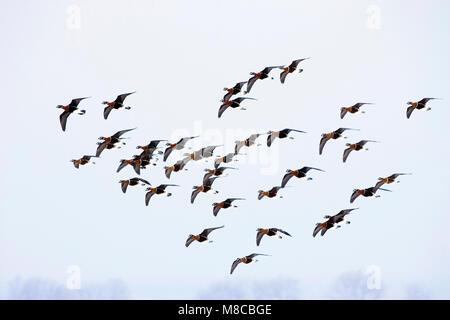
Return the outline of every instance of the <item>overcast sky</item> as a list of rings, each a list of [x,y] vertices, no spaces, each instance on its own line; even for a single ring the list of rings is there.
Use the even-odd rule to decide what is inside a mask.
[[[87,297],[117,297],[114,293],[77,295],[65,293],[69,266],[78,266],[81,273],[81,288],[126,292],[127,298],[337,298],[450,298],[449,169],[449,1],[58,1],[3,1],[0,27],[2,38],[2,135],[0,183],[0,297],[47,298],[41,293],[23,295],[19,292],[47,283],[59,288],[60,298]],[[117,181],[137,176],[129,166],[116,174],[119,160],[136,154],[136,147],[157,138],[175,141],[184,136],[201,135],[189,145],[195,150],[210,144],[224,145],[214,151],[218,156],[234,151],[234,141],[254,133],[287,128],[303,129],[307,134],[293,133],[295,140],[276,140],[270,149],[264,144],[266,135],[257,140],[263,144],[244,150],[227,177],[216,180],[217,195],[200,194],[193,205],[189,201],[192,186],[200,184],[208,163],[187,163],[187,171],[174,173],[169,181],[164,175],[163,166],[177,162],[185,151],[174,152],[165,164],[143,170],[141,176],[155,185],[175,182],[171,198],[154,196],[146,208],[143,188],[133,187],[123,194]],[[274,80],[257,81],[249,95],[258,101],[244,101],[245,111],[227,110],[219,120],[217,114],[224,88],[249,79],[249,73],[304,57],[312,58],[301,63],[304,73],[288,76],[284,85],[279,82],[279,70],[273,70]],[[134,126],[124,149],[106,150],[93,166],[75,169],[69,160],[95,153],[97,139]],[[310,172],[312,182],[293,178],[282,192],[283,199],[257,199],[257,191],[279,185],[286,170],[304,166],[319,167],[327,172]],[[353,189],[373,186],[379,177],[397,172],[414,173],[400,178],[401,183],[385,186],[393,192],[380,192],[381,198],[359,198],[352,204],[348,203]],[[327,215],[352,207],[361,208],[349,217],[351,224],[313,239],[313,227]],[[57,106],[85,96],[93,97],[79,104],[87,114],[69,116],[66,133],[61,131]],[[137,92],[125,100],[132,110],[113,110],[105,122],[101,102],[131,91]],[[328,142],[321,157],[318,153],[320,135],[341,127],[361,129],[345,133],[348,139]],[[279,227],[289,232],[293,238],[263,238],[260,248],[255,245],[257,227]],[[346,163],[341,163],[345,142],[356,142],[362,139],[378,140],[365,152],[353,152]],[[208,227],[226,225],[209,236],[214,243],[184,246],[187,237]],[[406,120],[406,101],[417,101],[424,97],[443,98],[429,103],[432,111],[416,111]],[[239,265],[232,275],[228,274],[234,259],[254,252],[271,254],[253,265]],[[223,210],[214,218],[211,204],[230,197],[244,197],[236,209]],[[375,103],[364,108],[366,113],[339,118],[339,109],[357,102]],[[376,276],[381,282],[380,290],[367,288],[367,281]],[[248,284],[249,292],[243,292],[240,284]]]

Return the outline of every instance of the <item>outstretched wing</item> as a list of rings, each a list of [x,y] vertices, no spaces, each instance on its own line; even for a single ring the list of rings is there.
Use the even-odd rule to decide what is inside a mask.
[[[409,106],[407,109],[406,115],[407,117],[407,119],[409,119],[411,115],[414,110],[414,107],[413,106]]]
[[[127,183],[122,182],[121,184],[121,188],[123,193],[127,193],[126,192],[128,185]]]
[[[267,146],[270,147],[272,143],[275,139],[276,138],[274,134],[273,135],[272,133],[268,135],[267,140]]]
[[[263,238],[264,234],[262,231],[258,231],[256,237],[256,242],[257,246],[259,246],[262,238]]]
[[[140,178],[135,178],[138,180],[146,184],[151,185],[151,183],[144,179]]]
[[[291,237],[291,235],[287,232],[281,229],[275,228],[271,228],[277,232],[279,232]]]
[[[171,153],[173,149],[174,148],[169,147],[167,148],[166,149],[164,153],[163,160],[164,161],[166,161],[168,157]]]
[[[100,156],[100,155],[106,147],[108,144],[108,142],[104,141],[98,145],[96,152],[96,157]]]
[[[128,129],[119,131],[115,133],[112,137],[113,138],[118,138],[125,133],[136,129],[137,128],[131,128],[133,129]]]
[[[205,174],[203,178],[203,185],[206,185],[207,182],[210,177],[212,177],[212,174],[208,172],[208,173]]]
[[[82,97],[84,98],[80,98],[72,99],[72,100],[69,105],[69,108],[73,107],[77,107],[80,102],[85,99],[90,98],[88,97]]]
[[[221,208],[219,206],[215,205],[213,208],[213,215],[216,216],[217,216],[217,215]]]
[[[381,186],[385,184],[386,183],[382,181],[384,180],[380,180],[376,183],[375,188],[375,189],[379,189]]]
[[[353,203],[355,199],[359,196],[359,194],[358,190],[355,190],[352,194],[350,199],[350,203]]]
[[[152,191],[150,191],[146,193],[145,198],[145,203],[147,207],[151,198],[155,193]]]
[[[285,174],[285,175],[282,180],[281,187],[284,188],[289,180],[294,176],[290,173],[289,173]]]
[[[347,108],[343,107],[342,106],[340,114],[340,118],[343,119],[347,112]]]
[[[134,93],[135,93],[135,91],[133,92],[127,93],[119,95],[117,97],[115,101],[116,102],[120,103],[121,104],[123,103],[126,97]]]
[[[186,248],[187,247],[194,241],[194,237],[191,235],[190,235],[187,240],[185,244]]]
[[[254,76],[248,80],[247,84],[247,88],[246,93],[249,93],[254,84],[258,78],[255,76]]]
[[[315,237],[322,229],[323,228],[321,224],[317,224],[317,225],[314,230],[313,233],[313,237]]]
[[[166,167],[165,170],[165,175],[169,180],[170,178],[170,174],[171,176],[172,170],[169,168],[171,167]]]
[[[205,229],[201,232],[203,233],[200,233],[200,237],[205,236],[203,237],[207,237],[212,231],[225,227],[223,226],[219,226],[221,227],[217,227]]]
[[[284,83],[286,78],[289,72],[288,71],[284,71],[280,73],[280,81],[283,85]]]
[[[257,256],[269,256],[266,254],[253,253],[245,257],[248,259],[252,259]]]
[[[67,119],[70,114],[70,112],[66,111],[64,111],[60,116],[60,123],[63,131],[65,131],[66,127],[66,125]]]
[[[235,155],[237,155],[242,147],[244,146],[245,142],[243,141],[237,141],[235,145]]]
[[[237,266],[241,261],[240,257],[239,259],[238,257],[232,264],[230,272],[231,275]]]
[[[113,108],[114,107],[108,106],[104,108],[104,119],[106,120],[108,117]]]
[[[128,163],[124,160],[121,160],[120,164],[116,172],[120,172],[127,164]]]
[[[343,157],[343,161],[345,164],[347,157],[348,157],[350,153],[350,152],[354,149],[348,148],[344,150]]]
[[[319,155],[321,155],[324,147],[326,143],[329,139],[328,137],[324,136],[323,136],[320,141],[319,148]]]
[[[193,204],[195,199],[200,192],[199,190],[194,190],[191,195],[191,204]]]
[[[224,104],[221,105],[218,112],[218,118],[222,117],[221,116],[228,107],[228,105],[224,103]]]

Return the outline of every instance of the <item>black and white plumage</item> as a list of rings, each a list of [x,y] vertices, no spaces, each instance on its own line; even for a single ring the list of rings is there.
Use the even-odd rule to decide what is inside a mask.
[[[152,188],[150,187],[145,190],[148,191],[145,196],[145,203],[147,207],[149,203],[149,202],[153,195],[165,195],[168,197],[169,197],[173,194],[166,191],[166,188],[170,186],[179,186],[175,184],[162,184],[154,188]]]
[[[121,188],[123,193],[126,193],[128,186],[138,186],[138,185],[142,186],[151,185],[147,180],[137,177],[135,177],[128,180],[120,180],[119,183],[121,183]]]
[[[328,140],[332,139],[334,140],[342,138],[347,138],[342,136],[343,132],[347,130],[358,130],[360,129],[344,128],[338,128],[338,129],[332,132],[322,134],[322,136],[319,145],[319,154],[321,155],[325,145]]]
[[[128,110],[132,107],[126,106],[123,105],[124,101],[126,97],[130,95],[135,93],[135,91],[133,92],[127,93],[116,96],[118,97],[112,102],[104,101],[103,104],[107,105],[104,109],[104,113],[103,113],[105,121],[107,119],[110,113],[113,109],[120,109],[124,108]]]
[[[234,205],[233,206],[233,202],[239,200],[246,200],[243,198],[230,198],[218,203],[213,203],[213,215],[216,216],[221,209],[226,209],[232,207],[236,208],[238,206]]]
[[[248,264],[253,262],[257,262],[259,260],[253,259],[257,256],[270,256],[266,254],[254,253],[253,253],[251,254],[246,256],[242,258],[238,258],[233,262],[231,267],[230,274],[232,274],[236,267],[241,263]]]
[[[208,239],[208,236],[212,231],[223,228],[225,226],[219,226],[221,227],[216,227],[205,229],[199,234],[198,235],[194,235],[190,234],[187,239],[185,245],[187,248],[193,241],[204,242],[206,241],[210,243],[213,241]]]
[[[303,72],[303,69],[299,68],[298,69],[298,64],[303,61],[309,59],[310,57],[306,58],[299,59],[292,61],[290,65],[286,67],[287,66],[283,66],[279,68],[282,70],[283,70],[280,74],[280,81],[283,85],[284,83],[286,78],[289,73],[299,73]]]
[[[325,172],[324,170],[312,167],[306,167],[306,166],[296,170],[291,170],[289,169],[285,171],[287,172],[284,176],[282,180],[281,187],[284,188],[289,180],[294,176],[300,179],[304,179],[311,180],[313,179],[311,177],[307,177],[306,174],[311,170],[315,170],[323,172]]]
[[[263,228],[259,228],[257,229],[256,242],[257,246],[259,246],[262,238],[263,238],[264,235],[270,236],[271,237],[276,236],[280,239],[282,238],[281,234],[282,234],[286,235],[290,237],[292,236],[287,232],[281,229],[277,228],[266,228],[268,229]]]
[[[268,131],[267,144],[268,147],[270,147],[276,138],[283,139],[285,138],[294,139],[293,137],[289,136],[288,135],[292,132],[306,133],[307,132],[295,129],[286,128],[279,131]]]
[[[68,105],[64,106],[65,105],[58,105],[57,108],[64,110],[62,114],[61,114],[59,118],[60,120],[60,124],[63,131],[67,130],[66,129],[66,125],[68,117],[73,113],[79,114],[80,115],[84,115],[86,111],[78,108],[79,103],[83,100],[91,97],[82,97],[84,98],[80,98],[72,99],[71,101]]]
[[[218,117],[219,119],[227,108],[232,108],[234,109],[239,108],[239,110],[247,110],[241,106],[239,105],[245,100],[256,100],[255,98],[245,97],[239,97],[232,100],[224,100],[222,104],[219,109],[218,113]]]

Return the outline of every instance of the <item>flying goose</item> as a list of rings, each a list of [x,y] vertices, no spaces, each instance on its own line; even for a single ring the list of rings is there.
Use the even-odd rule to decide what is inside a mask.
[[[150,200],[153,195],[161,195],[163,194],[169,197],[173,194],[168,192],[165,189],[170,186],[179,186],[175,184],[162,184],[154,188],[150,187],[149,187],[145,190],[148,191],[145,196],[145,203],[147,207],[148,205]]]
[[[248,264],[253,262],[257,262],[259,260],[253,259],[257,256],[270,256],[266,254],[252,253],[254,254],[251,254],[242,258],[238,258],[233,262],[231,267],[230,274],[232,274],[236,267],[241,263]]]
[[[355,151],[365,150],[365,151],[369,150],[368,148],[364,148],[365,144],[369,142],[379,143],[377,142],[379,141],[367,140],[362,140],[354,144],[346,143],[346,146],[349,147],[345,149],[343,153],[343,162],[345,163],[350,153],[350,152]]]
[[[383,189],[384,188],[369,187],[371,188],[361,189],[354,189],[350,199],[350,203],[353,203],[358,196],[371,197],[375,196],[376,198],[381,197],[378,195],[376,195],[376,193],[379,189],[380,190],[391,192],[391,190]]]
[[[407,102],[408,107],[406,113],[407,118],[409,119],[412,113],[415,109],[420,110],[425,108],[428,101],[429,102],[431,100],[440,100],[440,98],[424,98],[417,102],[410,102],[412,101]],[[426,109],[428,111],[432,109],[429,107]]]
[[[281,234],[283,234],[291,237],[291,235],[287,232],[283,230],[276,228],[270,228],[266,229],[262,228],[258,228],[257,230],[256,241],[257,246],[259,246],[262,238],[265,235],[272,237],[272,236],[276,236],[280,239],[282,238]]]
[[[223,102],[219,109],[218,114],[218,118],[220,118],[226,109],[230,107],[231,108],[236,109],[234,108],[239,108],[239,110],[246,110],[245,108],[240,106],[241,102],[245,100],[256,100],[255,98],[245,97],[239,97],[232,100],[225,100],[221,102]]]
[[[188,247],[193,241],[203,242],[208,241],[206,242],[210,243],[214,241],[208,239],[208,235],[213,231],[225,227],[223,226],[219,226],[221,227],[217,227],[205,229],[199,234],[197,235],[192,235],[191,233],[186,241],[185,246]]]
[[[379,188],[384,184],[390,184],[395,182],[399,183],[401,181],[396,180],[396,178],[402,175],[411,175],[411,173],[395,173],[387,177],[383,178],[381,177],[377,179],[380,180],[376,183],[375,188]]]
[[[71,102],[67,105],[59,105],[55,108],[58,108],[64,110],[62,114],[60,116],[60,123],[63,131],[67,130],[66,129],[66,125],[68,117],[73,113],[79,114],[80,115],[84,115],[86,111],[84,110],[79,109],[78,106],[81,101],[91,97],[82,97],[84,98],[80,98],[72,99]]]
[[[232,204],[233,201],[240,200],[246,200],[243,198],[230,198],[218,203],[213,203],[213,215],[216,217],[221,208],[222,209],[226,209],[231,207],[236,208],[237,208],[237,206]]]
[[[138,177],[137,177],[126,180],[120,180],[119,183],[121,183],[121,188],[123,193],[126,193],[128,186],[135,186],[139,185],[141,186],[152,185],[148,181]]]
[[[264,197],[273,198],[282,198],[283,196],[277,194],[278,192],[282,187],[280,186],[276,186],[271,189],[267,191],[259,190],[258,193],[258,200],[260,200]]]
[[[177,142],[172,144],[170,143],[166,143],[167,148],[166,148],[164,152],[163,161],[166,161],[169,156],[173,150],[181,150],[185,147],[186,143],[192,139],[199,137],[200,136],[189,136],[191,137],[186,137],[182,138]]]
[[[113,135],[109,137],[99,137],[99,140],[103,140],[103,142],[97,142],[98,146],[97,148],[96,155],[98,158],[105,148],[107,149],[122,148],[120,147],[126,144],[126,143],[120,140],[125,139],[120,137],[125,133],[135,129],[137,128],[132,128],[134,129],[130,129],[122,130],[117,132]]]
[[[364,105],[371,105],[374,103],[362,103],[360,102],[353,105],[354,106],[346,107],[342,107],[340,113],[340,118],[343,119],[347,112],[350,113],[354,114],[360,112],[360,113],[364,113],[366,112],[359,109]]]
[[[223,90],[227,92],[223,98],[222,100],[224,101],[228,100],[234,95],[236,95],[240,93],[244,93],[242,91],[243,86],[248,82],[246,81],[242,81],[244,82],[238,82],[234,87],[230,88],[224,88]]]
[[[288,138],[289,133],[294,132],[307,133],[304,131],[294,129],[286,128],[285,129],[278,131],[268,131],[267,144],[268,147],[270,147],[273,142],[276,138],[282,139],[285,138],[294,139],[294,137],[289,136]]]
[[[270,71],[276,68],[279,68],[283,66],[270,66],[272,67],[267,67],[265,68],[261,71],[257,73],[253,72],[250,73],[253,77],[250,78],[247,83],[247,89],[245,92],[246,94],[250,92],[251,89],[254,84],[258,79],[261,80],[268,78],[269,76]],[[273,77],[269,77],[272,79],[273,79]]]
[[[287,169],[286,172],[287,172],[283,178],[282,180],[281,187],[284,188],[289,180],[294,176],[301,179],[312,180],[312,178],[311,177],[307,177],[306,175],[309,170],[316,170],[320,171],[325,172],[324,170],[316,168],[311,167],[307,167],[305,166],[300,169],[294,170]]]
[[[340,128],[330,133],[326,133],[322,134],[322,137],[320,141],[319,148],[319,153],[321,156],[324,147],[327,141],[331,139],[335,139],[334,140],[341,138],[347,138],[342,136],[342,133],[347,130],[358,130],[360,129],[344,128]]]
[[[212,184],[217,177],[212,177],[210,178],[200,186],[194,186],[193,188],[194,190],[191,195],[191,204],[193,204],[195,199],[200,192],[207,193],[211,193],[216,194],[219,192],[211,188]]]
[[[119,95],[117,97],[114,101],[110,102],[106,101],[102,101],[104,105],[108,105],[104,108],[104,119],[106,120],[113,109],[119,109],[124,108],[128,110],[132,108],[131,107],[123,105],[125,98],[130,95],[135,93],[135,91],[133,92],[127,93]]]
[[[303,69],[297,67],[299,63],[310,58],[311,57],[305,58],[304,58],[292,61],[290,65],[286,67],[287,66],[283,66],[279,68],[284,71],[280,73],[280,81],[283,85],[284,84],[286,77],[289,73],[299,73],[303,72]]]
[[[84,155],[82,158],[78,159],[72,159],[71,162],[73,163],[74,167],[78,169],[80,165],[95,164],[95,162],[89,160],[92,158],[97,156],[89,155]]]

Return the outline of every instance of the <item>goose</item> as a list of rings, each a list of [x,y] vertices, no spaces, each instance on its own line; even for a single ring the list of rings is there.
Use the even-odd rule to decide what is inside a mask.
[[[366,197],[371,197],[375,196],[376,198],[381,197],[375,193],[379,190],[381,190],[391,192],[391,190],[381,188],[371,187],[370,188],[362,189],[354,189],[350,199],[350,203],[353,203],[357,197],[361,196],[359,195]]]
[[[135,91],[133,92],[118,95],[116,99],[115,100],[111,102],[105,101],[102,102],[102,104],[107,105],[104,109],[104,113],[103,113],[105,121],[107,119],[110,113],[113,109],[119,109],[124,108],[127,110],[131,109],[131,107],[123,105],[125,98],[130,95],[135,93]]]
[[[432,100],[440,100],[440,98],[424,98],[419,101],[415,102],[410,102],[412,101],[407,102],[408,107],[406,113],[407,119],[409,119],[412,113],[415,109],[420,110],[425,108],[427,103]],[[432,109],[429,107],[426,109],[428,111]]]
[[[338,128],[338,129],[332,132],[322,134],[322,137],[319,144],[319,155],[321,155],[324,147],[327,141],[331,139],[335,139],[334,140],[342,138],[346,139],[348,137],[343,137],[342,134],[344,131],[349,130],[358,130],[360,129],[344,128]]]
[[[222,157],[217,158],[214,162],[214,167],[217,168],[219,167],[221,163],[230,163],[232,161],[239,161],[236,159],[233,160],[233,159],[236,154],[234,153],[228,153],[228,154]]]
[[[219,226],[221,227],[216,227],[205,229],[199,234],[198,235],[194,235],[190,234],[187,239],[185,245],[187,247],[194,241],[212,243],[213,241],[209,239],[208,240],[208,236],[212,231],[223,228],[225,226]]]
[[[195,199],[200,192],[207,193],[211,193],[216,194],[219,192],[211,188],[212,185],[215,179],[219,178],[217,177],[212,177],[210,178],[200,186],[194,186],[193,188],[194,190],[191,195],[191,204],[193,204],[195,200]]]
[[[242,141],[235,141],[235,150],[234,154],[237,155],[242,147],[245,147],[243,146],[249,147],[255,144],[258,137],[262,135],[263,134],[258,133],[250,135],[247,139],[246,139]],[[258,147],[261,144],[257,144]]]
[[[166,143],[167,148],[166,148],[164,152],[163,161],[166,161],[169,156],[173,150],[182,150],[185,146],[187,142],[195,138],[200,137],[198,136],[189,136],[191,137],[186,137],[182,138],[177,142],[172,144],[170,143]]]
[[[59,105],[55,108],[58,108],[64,110],[59,117],[61,126],[63,131],[67,130],[66,129],[66,125],[68,117],[73,113],[81,115],[83,115],[87,112],[84,110],[82,110],[77,107],[82,100],[87,99],[91,97],[82,97],[84,98],[80,98],[72,99],[71,102],[67,105]]]
[[[272,67],[267,67],[265,68],[261,71],[257,73],[253,72],[252,72],[249,74],[253,76],[248,80],[247,84],[247,88],[245,92],[246,94],[249,93],[254,84],[258,79],[261,80],[268,78],[269,76],[270,71],[276,68],[279,68],[283,66],[270,66]],[[271,77],[269,78],[273,79],[273,77]]]
[[[355,151],[365,150],[365,151],[369,150],[368,148],[364,148],[365,144],[369,142],[378,143],[378,141],[370,140],[362,140],[354,144],[346,143],[346,146],[349,147],[345,149],[343,153],[343,162],[345,163],[350,153],[350,152]]]
[[[183,170],[188,170],[184,168],[185,166],[191,159],[190,157],[186,157],[181,160],[177,161],[174,165],[170,166],[166,166],[164,167],[165,171],[165,175],[169,180],[172,172],[177,172]]]
[[[287,66],[283,66],[279,68],[282,70],[283,70],[280,74],[280,81],[283,85],[284,83],[286,78],[289,73],[299,73],[303,72],[303,69],[299,68],[297,68],[299,63],[310,58],[310,57],[306,58],[299,59],[292,61],[290,65],[286,67]]]
[[[259,190],[258,193],[258,200],[260,200],[264,197],[273,198],[283,198],[283,196],[277,194],[278,192],[282,187],[280,186],[276,186],[271,189],[267,191]]]
[[[268,134],[267,141],[267,146],[270,147],[274,140],[277,138],[281,139],[285,138],[294,139],[294,137],[289,136],[288,137],[289,133],[294,132],[305,133],[307,132],[295,129],[285,128],[285,129],[278,131],[268,131],[267,134]]]
[[[257,256],[270,256],[266,254],[255,253],[253,253],[251,254],[241,258],[237,258],[232,264],[230,272],[230,274],[232,274],[236,267],[241,263],[248,264],[253,262],[257,262],[259,260],[253,259]]]
[[[122,148],[120,147],[126,144],[126,143],[120,140],[125,139],[120,137],[125,133],[137,129],[135,128],[131,129],[122,130],[117,132],[113,135],[109,137],[99,137],[99,140],[103,140],[103,142],[97,142],[98,146],[96,151],[96,155],[98,158],[105,148],[107,149]]]
[[[221,101],[223,102],[219,109],[218,114],[218,118],[220,118],[226,109],[230,107],[231,108],[236,109],[234,108],[239,108],[239,110],[247,110],[239,105],[245,100],[256,100],[255,98],[245,97],[239,97],[232,100],[225,100]]]
[[[347,221],[345,217],[353,211],[358,209],[360,208],[352,208],[350,209],[344,209],[340,211],[335,215],[333,216],[327,215],[323,218],[327,219],[331,219],[332,222],[337,225],[342,224],[350,224],[350,221]]]
[[[265,235],[272,237],[272,236],[276,236],[280,239],[282,239],[281,233],[282,234],[286,235],[290,237],[292,236],[287,232],[283,230],[276,228],[266,228],[268,229],[263,228],[259,228],[257,229],[256,242],[257,246],[259,246],[262,238]]]
[[[227,92],[224,96],[223,99],[223,101],[229,100],[233,95],[237,95],[244,92],[242,90],[243,86],[248,82],[246,81],[242,81],[244,82],[238,82],[234,87],[230,88],[224,88],[223,90]]]
[[[312,167],[307,167],[305,166],[300,169],[294,170],[287,169],[286,172],[287,172],[283,178],[282,180],[281,187],[284,188],[289,180],[294,176],[301,179],[312,180],[312,178],[306,176],[307,172],[311,170],[315,170],[325,172],[324,170]]]
[[[235,201],[240,200],[246,200],[243,198],[229,198],[221,202],[215,203],[213,203],[213,215],[216,216],[221,209],[226,209],[231,207],[236,208],[237,208],[237,206],[232,204],[234,200]]]
[[[154,188],[150,187],[149,187],[145,190],[148,191],[145,196],[145,203],[147,207],[148,205],[150,200],[153,195],[165,195],[168,197],[169,197],[173,194],[166,191],[166,188],[170,186],[178,186],[180,185],[172,184],[162,184]]]
[[[228,175],[224,173],[225,170],[230,169],[237,170],[237,168],[229,167],[218,167],[220,168],[210,169],[204,169],[205,172],[208,172],[204,175],[203,180],[204,184],[210,177],[215,176],[219,176],[224,177]]]
[[[143,150],[140,155],[141,157],[148,156],[152,156],[157,149],[160,142],[163,142],[168,140],[151,140],[147,145],[141,146],[140,145],[135,148]],[[162,151],[158,151],[158,154],[162,154]]]
[[[339,225],[334,223],[332,219],[331,218],[326,221],[322,223],[317,223],[315,228],[313,232],[313,237],[315,237],[320,231],[322,236],[329,230],[330,230],[342,227]]]
[[[95,164],[95,162],[89,160],[92,158],[97,156],[89,155],[84,155],[82,158],[78,159],[72,159],[71,161],[73,164],[75,168],[79,169],[79,166],[82,165]]]
[[[396,178],[402,175],[411,175],[411,173],[395,173],[387,177],[383,178],[381,177],[377,179],[380,180],[376,183],[375,188],[379,188],[384,184],[390,184],[395,182],[399,183],[401,181],[396,180]]]
[[[362,103],[360,102],[353,105],[354,106],[346,107],[342,107],[340,113],[340,118],[343,119],[347,113],[347,112],[352,114],[359,113],[365,113],[365,111],[359,109],[364,105],[371,105],[374,103],[368,103],[366,102]]]
[[[119,183],[121,183],[121,188],[123,193],[126,193],[128,186],[138,186],[138,185],[142,186],[151,185],[148,181],[138,177],[137,177],[126,180],[120,180]]]

